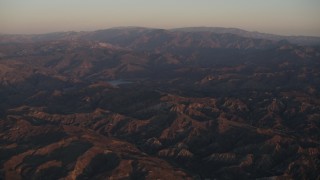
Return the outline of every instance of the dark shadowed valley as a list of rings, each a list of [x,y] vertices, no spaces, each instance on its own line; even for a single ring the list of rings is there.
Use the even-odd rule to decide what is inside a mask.
[[[36,35],[0,35],[0,179],[260,179],[319,179],[320,159],[320,38],[316,37],[280,36],[249,32],[238,29],[216,28],[184,28],[167,30],[132,27],[133,28],[116,28],[87,32],[66,32]]]

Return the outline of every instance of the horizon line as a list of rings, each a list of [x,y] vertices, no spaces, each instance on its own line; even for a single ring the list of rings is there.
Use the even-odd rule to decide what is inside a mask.
[[[244,31],[250,33],[258,33],[264,35],[271,35],[287,37],[305,37],[320,38],[320,35],[296,35],[298,34],[293,35],[272,33],[263,32],[255,30],[250,30],[242,28],[237,27],[233,27],[213,26],[185,26],[169,28],[153,27],[143,26],[139,26],[130,25],[126,26],[118,26],[102,28],[98,28],[93,30],[60,30],[47,32],[33,33],[6,33],[0,32],[0,35],[23,35],[27,36],[40,35],[52,34],[59,33],[78,33],[91,32],[107,30],[112,29],[132,29],[137,28],[144,29],[163,30],[171,31],[174,30],[193,28],[213,28],[230,29]],[[207,32],[210,30],[204,30],[202,31],[197,31],[200,32]]]

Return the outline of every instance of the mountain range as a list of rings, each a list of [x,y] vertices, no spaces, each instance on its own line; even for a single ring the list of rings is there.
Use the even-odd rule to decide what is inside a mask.
[[[164,30],[136,27],[125,27],[87,32],[63,32],[35,35],[0,35],[0,178],[5,179],[260,179],[318,179],[320,166],[320,37],[280,36],[229,28],[196,27]]]
[[[248,31],[236,28],[211,27],[189,27],[170,29],[164,30],[166,29],[160,29],[137,27],[118,27],[110,29],[101,30],[90,32],[84,32],[86,31],[78,32],[73,31],[67,32],[60,32],[44,34],[38,35],[39,34],[33,35],[18,35],[0,34],[1,38],[1,41],[7,41],[5,40],[12,41],[16,37],[17,39],[24,40],[40,41],[47,40],[54,40],[68,38],[66,39],[75,38],[82,36],[90,35],[95,37],[99,36],[99,34],[104,36],[104,38],[115,38],[115,35],[120,35],[123,33],[132,37],[139,35],[139,33],[143,33],[150,32],[148,33],[159,31],[166,31],[169,33],[181,33],[185,32],[192,33],[203,33],[208,32],[206,33],[225,34],[231,34],[247,38],[259,39],[263,39],[275,41],[287,41],[294,44],[305,45],[320,45],[320,37],[304,36],[285,36],[263,33],[258,32],[254,31]]]

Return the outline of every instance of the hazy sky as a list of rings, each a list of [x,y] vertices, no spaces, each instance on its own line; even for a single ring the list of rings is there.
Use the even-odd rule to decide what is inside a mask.
[[[82,30],[93,30],[121,26],[141,26],[148,27],[169,28],[191,26],[206,26],[235,27],[254,31],[290,35],[313,35],[320,36],[320,0],[156,0],[49,0],[0,0],[0,33],[38,33],[59,31]]]

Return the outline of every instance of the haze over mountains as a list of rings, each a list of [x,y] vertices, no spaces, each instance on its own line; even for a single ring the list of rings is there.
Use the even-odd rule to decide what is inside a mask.
[[[203,179],[207,178],[229,179],[282,178],[311,179],[319,179],[320,158],[320,37],[291,37],[272,35],[227,28],[184,28],[167,30],[131,27],[129,28],[115,28],[90,32],[64,32],[36,35],[0,35],[0,177],[6,179],[113,179]]]
[[[208,32],[220,34],[231,34],[249,38],[258,39],[264,39],[276,41],[286,40],[292,43],[302,45],[320,45],[320,37],[304,36],[284,36],[264,33],[248,31],[236,28],[211,27],[186,27],[184,28],[178,28],[165,30],[172,32],[170,33],[181,32],[179,33],[186,32],[201,33]],[[163,30],[165,29],[158,29],[138,27],[117,27],[113,28],[104,30],[100,30],[92,32],[62,32],[43,34],[41,36],[37,35],[32,35],[18,36],[21,38],[25,37],[26,38],[35,38],[32,40],[57,40],[57,38],[64,38],[76,36],[82,36],[88,34],[98,34],[104,31],[104,36],[113,36],[114,31],[117,31],[117,33],[129,33],[124,31],[130,30],[132,34],[134,30],[143,33],[147,31],[152,31]],[[7,35],[12,37],[12,35]]]

